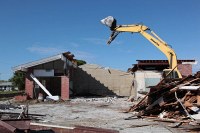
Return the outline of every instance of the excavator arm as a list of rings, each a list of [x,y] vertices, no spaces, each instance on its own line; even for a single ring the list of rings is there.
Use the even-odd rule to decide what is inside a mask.
[[[110,21],[109,22],[109,26],[112,32],[110,37],[107,43],[109,44],[115,39],[118,34],[122,32],[139,33],[143,36],[148,40],[163,53],[167,57],[169,64],[169,69],[165,69],[164,71],[164,75],[169,75],[167,74],[171,71],[173,71],[173,75],[169,78],[182,78],[182,77],[178,69],[177,68],[177,58],[176,54],[173,49],[157,35],[151,30],[147,26],[139,24],[137,25],[121,25],[117,26],[116,24],[116,20],[110,16],[100,21],[102,22],[102,23],[108,26],[106,22]],[[112,21],[115,22],[114,25],[112,25]],[[108,21],[105,21],[106,20]]]

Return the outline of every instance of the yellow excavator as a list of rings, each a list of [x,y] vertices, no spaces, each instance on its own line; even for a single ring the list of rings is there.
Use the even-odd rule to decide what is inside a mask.
[[[182,76],[178,69],[177,68],[177,58],[176,54],[173,49],[149,28],[147,26],[140,24],[122,25],[117,25],[117,22],[115,18],[111,16],[109,16],[101,20],[101,23],[109,27],[112,32],[107,44],[109,44],[116,38],[119,33],[126,32],[135,33],[139,33],[152,43],[152,44],[165,54],[168,60],[169,64],[169,69],[164,69],[163,72],[163,78],[182,78]]]

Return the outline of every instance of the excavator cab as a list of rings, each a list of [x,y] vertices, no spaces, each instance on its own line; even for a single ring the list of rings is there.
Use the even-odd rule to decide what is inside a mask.
[[[164,69],[163,72],[162,77],[165,79],[169,79],[180,78],[180,77],[177,71],[176,70],[168,69]]]

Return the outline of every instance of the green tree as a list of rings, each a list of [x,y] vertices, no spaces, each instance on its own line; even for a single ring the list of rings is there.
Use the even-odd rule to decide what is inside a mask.
[[[77,64],[78,66],[86,64],[87,62],[83,60],[77,60]]]
[[[13,83],[14,87],[16,87],[20,90],[25,90],[25,72],[19,71],[17,71],[17,73],[16,71],[11,79],[8,80]]]

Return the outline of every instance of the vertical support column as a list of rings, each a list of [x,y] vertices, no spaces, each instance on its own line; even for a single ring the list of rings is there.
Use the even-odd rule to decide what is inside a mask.
[[[61,99],[64,100],[68,100],[69,98],[69,78],[66,76],[61,76]]]
[[[28,96],[28,97],[33,98],[34,98],[33,91],[34,87],[34,83],[32,79],[30,78],[30,74],[32,71],[33,70],[29,70],[26,75],[25,84],[25,91]]]

